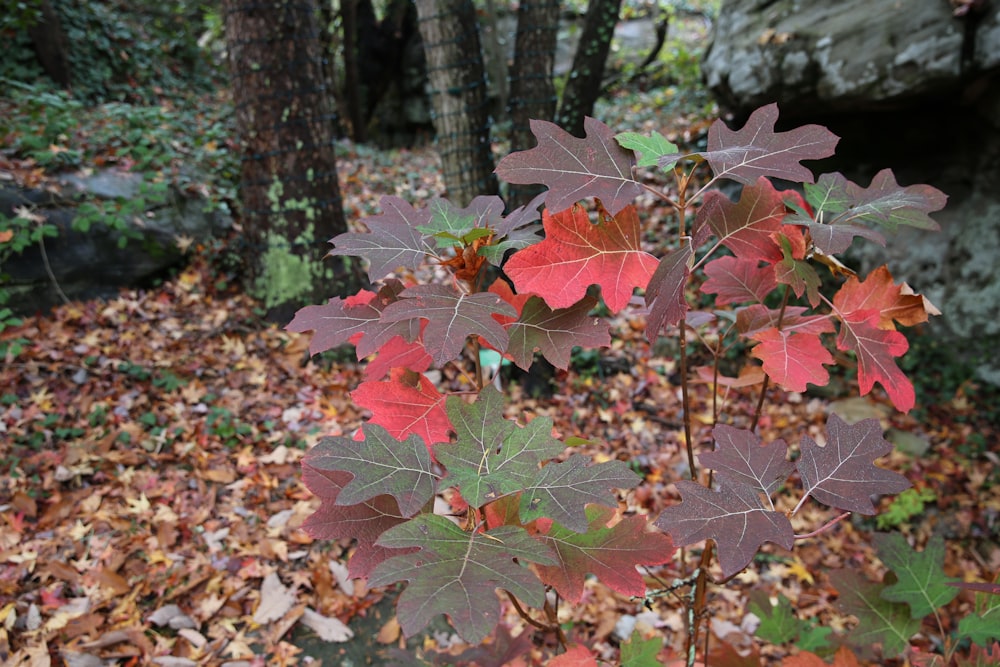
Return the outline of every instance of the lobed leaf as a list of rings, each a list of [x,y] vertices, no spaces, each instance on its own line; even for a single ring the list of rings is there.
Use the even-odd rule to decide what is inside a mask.
[[[716,450],[699,454],[699,461],[702,465],[722,473],[768,495],[777,490],[785,481],[794,468],[794,464],[786,460],[787,444],[781,439],[765,445],[761,439],[751,431],[720,424],[713,429]]]
[[[637,163],[637,167],[648,167],[657,166],[664,156],[677,154],[678,147],[658,132],[654,131],[650,137],[633,132],[621,133],[615,136],[616,141],[624,148],[635,151],[641,155]]]
[[[464,498],[472,507],[480,507],[505,495],[519,491],[534,484],[539,472],[539,463],[562,453],[564,445],[551,436],[552,422],[548,417],[538,417],[523,428],[503,416],[503,396],[495,387],[489,385],[483,389],[475,402],[468,403],[458,397],[449,397],[447,404],[448,413],[458,438],[455,443],[438,445],[435,449],[438,460],[449,470],[444,484],[459,487]]]
[[[736,257],[724,256],[715,259],[705,264],[704,270],[708,278],[700,287],[702,292],[718,295],[715,302],[719,305],[752,301],[761,303],[777,286],[774,267],[767,265],[761,265],[757,259],[740,259]]]
[[[572,454],[567,461],[550,463],[542,468],[533,482],[525,485],[521,498],[520,519],[526,523],[542,517],[548,518],[576,532],[588,531],[588,518],[584,507],[589,503],[617,507],[618,500],[610,489],[635,487],[642,479],[623,462],[615,460],[587,465],[590,461],[589,457],[579,454]]]
[[[543,357],[556,367],[564,370],[568,368],[573,347],[594,348],[611,346],[608,321],[590,315],[590,311],[597,305],[597,298],[585,297],[570,307],[553,310],[539,296],[531,296],[524,305],[518,320],[507,325],[509,340],[507,352],[516,365],[525,370],[531,366],[535,351],[540,351]]]
[[[302,523],[302,528],[314,538],[332,540],[347,538],[356,540],[357,546],[348,563],[349,575],[354,578],[367,577],[376,566],[391,556],[401,552],[376,544],[376,540],[388,529],[406,521],[395,500],[386,494],[358,504],[346,506],[337,503],[341,489],[351,481],[351,473],[315,468],[310,464],[310,453],[302,460],[302,478],[305,485],[321,502],[320,507]]]
[[[812,183],[814,179],[812,172],[800,164],[800,160],[814,160],[829,157],[834,154],[834,150],[839,138],[823,126],[815,125],[806,125],[787,132],[775,132],[774,127],[778,117],[778,107],[773,103],[754,110],[741,130],[731,131],[721,120],[717,120],[709,127],[707,151],[700,153],[709,163],[717,178],[728,178],[749,185],[762,177],[779,178],[795,182]]]
[[[568,308],[583,298],[589,285],[601,285],[603,299],[612,312],[618,312],[628,303],[635,288],[645,288],[657,266],[656,258],[641,250],[639,220],[634,207],[627,207],[614,217],[603,216],[600,222],[592,224],[585,208],[577,206],[553,215],[547,211],[543,213],[543,224],[546,234],[545,240],[514,254],[504,267],[519,293],[533,293],[541,296],[552,309]]]
[[[873,460],[891,452],[893,446],[883,439],[881,426],[876,418],[866,419],[850,426],[832,412],[827,420],[827,443],[821,448],[811,437],[803,436],[800,448],[801,454],[796,465],[807,493],[819,501],[836,508],[868,515],[876,514],[871,496],[897,493],[909,488],[910,483],[900,474],[875,466]]]
[[[362,425],[364,440],[353,440],[342,436],[322,438],[308,454],[309,465],[316,470],[343,471],[353,474],[353,479],[342,487],[336,501],[337,505],[355,505],[382,495],[393,496],[404,516],[409,517],[417,513],[435,494],[437,477],[432,470],[432,461],[427,447],[419,436],[411,434],[405,441],[396,440],[383,427],[370,423]]]
[[[334,246],[329,255],[349,255],[363,257],[369,261],[368,274],[370,282],[378,281],[401,266],[414,271],[431,251],[424,234],[417,228],[427,224],[431,217],[431,211],[427,209],[418,210],[401,198],[394,196],[383,196],[379,203],[384,213],[364,219],[369,232],[345,232],[331,239]]]
[[[831,572],[830,579],[839,594],[837,606],[847,613],[851,614],[858,618],[859,623],[850,633],[851,644],[862,646],[881,643],[884,657],[889,658],[895,657],[905,650],[911,637],[919,631],[922,621],[918,618],[913,618],[907,605],[886,600],[881,595],[886,586],[868,581],[862,575],[853,571],[844,569]]]
[[[588,116],[584,121],[585,139],[577,138],[550,122],[541,120],[530,120],[530,128],[538,142],[537,146],[529,150],[512,153],[500,160],[495,171],[503,179],[512,184],[542,184],[548,187],[545,197],[546,208],[559,213],[586,197],[597,197],[603,201],[612,215],[616,215],[630,204],[641,191],[640,185],[632,177],[633,154],[615,142],[614,134],[608,126]]]
[[[644,579],[636,569],[636,565],[656,565],[668,562],[672,557],[675,549],[670,539],[663,534],[646,531],[646,518],[639,516],[620,517],[617,523],[618,509],[592,505],[586,508],[586,532],[569,530],[555,522],[546,533],[537,538],[549,547],[555,557],[555,564],[539,564],[535,566],[542,580],[553,587],[568,601],[576,604],[582,599],[586,574],[593,574],[604,584],[623,595],[642,596],[646,590]]]
[[[485,532],[466,532],[443,516],[422,514],[385,532],[376,543],[380,546],[394,548],[416,548],[420,551],[392,557],[376,566],[368,581],[369,586],[384,586],[403,580],[410,582],[397,601],[397,618],[405,634],[410,637],[425,627],[436,615],[447,614],[460,637],[471,644],[481,642],[499,622],[500,605],[495,590],[499,588],[508,591],[529,605],[540,606],[544,603],[544,588],[532,572],[519,561],[553,565],[555,560],[547,547],[520,527],[504,526]]]
[[[723,245],[730,249],[736,257],[749,260],[781,261],[782,254],[773,237],[781,228],[785,212],[785,204],[782,196],[766,178],[761,177],[755,182],[744,187],[738,202],[734,202],[719,191],[711,191],[706,194],[703,204],[696,216],[694,225],[696,230],[705,226],[711,229]]]
[[[894,358],[903,355],[910,347],[903,333],[878,328],[881,316],[878,310],[867,310],[848,314],[841,313],[841,326],[837,341],[837,349],[855,351],[858,363],[858,381],[861,396],[868,394],[876,381],[882,385],[896,409],[906,413],[915,406],[915,391],[912,384],[895,363]]]
[[[653,524],[668,532],[677,546],[685,546],[711,538],[717,545],[720,565],[726,578],[738,573],[750,563],[760,547],[769,541],[790,550],[793,546],[794,536],[790,522],[784,514],[763,507],[756,489],[722,473],[718,473],[719,491],[713,491],[695,482],[689,481],[676,482],[683,502],[665,509]]]
[[[762,361],[764,371],[779,385],[788,391],[803,392],[807,389],[807,383],[822,387],[829,382],[829,374],[823,366],[835,364],[834,359],[816,334],[804,333],[772,327],[753,334],[752,339],[760,342],[751,351],[752,356]]]
[[[402,368],[390,370],[390,381],[364,381],[351,394],[352,399],[359,406],[372,411],[370,423],[382,426],[395,438],[404,438],[412,434],[418,435],[429,447],[435,443],[449,441],[452,427],[444,408],[445,396],[438,392],[433,382],[422,375],[415,375]]]
[[[506,350],[508,339],[506,330],[492,318],[494,314],[516,317],[516,310],[493,293],[464,294],[447,285],[428,284],[409,287],[399,294],[400,300],[388,305],[382,313],[382,322],[404,322],[419,318],[428,321],[423,336],[424,346],[437,364],[441,365],[460,356],[469,335],[482,335],[496,350]]]
[[[881,594],[884,599],[894,602],[903,602],[909,605],[913,618],[921,618],[952,601],[960,591],[949,584],[960,580],[944,574],[945,545],[941,535],[932,536],[922,552],[915,551],[899,533],[877,533],[872,537],[880,559],[896,575],[896,582],[885,587]]]

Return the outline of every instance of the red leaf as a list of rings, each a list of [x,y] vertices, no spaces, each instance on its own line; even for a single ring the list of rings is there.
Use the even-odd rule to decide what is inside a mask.
[[[910,483],[900,474],[875,466],[873,460],[892,452],[892,445],[883,439],[881,427],[877,419],[867,419],[850,426],[835,414],[831,413],[827,423],[827,444],[822,448],[808,436],[803,436],[800,448],[801,454],[796,465],[807,493],[820,502],[836,508],[868,515],[876,514],[871,496],[898,493],[910,487]]]
[[[439,393],[432,382],[422,375],[417,375],[417,386],[407,384],[404,380],[408,374],[406,369],[392,369],[390,380],[383,382],[365,381],[351,395],[357,405],[369,409],[372,413],[371,423],[383,426],[394,437],[401,440],[414,433],[422,437],[429,450],[434,443],[449,442],[452,427],[444,407],[446,397]]]
[[[418,373],[426,371],[432,363],[432,357],[428,354],[421,341],[407,342],[402,336],[396,336],[382,347],[375,358],[368,363],[364,372],[367,380],[377,380],[388,374],[392,368],[403,368]]]
[[[778,118],[778,108],[776,104],[770,104],[756,110],[751,114],[743,128],[737,131],[730,130],[721,120],[715,121],[709,129],[707,151],[701,154],[709,163],[717,178],[729,178],[748,185],[762,177],[780,178],[795,182],[812,183],[814,179],[812,172],[798,163],[802,160],[814,160],[832,156],[839,138],[824,127],[817,125],[806,125],[787,132],[774,132],[774,125]]]
[[[704,270],[709,279],[702,284],[701,291],[718,295],[716,302],[720,305],[750,301],[763,302],[766,296],[777,287],[773,266],[761,266],[758,260],[741,259],[727,256],[715,259],[705,265]]]
[[[680,247],[673,250],[659,261],[659,265],[648,283],[645,298],[646,303],[650,308],[646,329],[647,338],[654,342],[664,327],[676,325],[686,313],[688,308],[684,293],[693,262],[694,254],[690,238],[682,238]]]
[[[897,331],[888,331],[877,328],[880,318],[878,310],[862,311],[843,317],[837,344],[838,349],[855,351],[858,361],[858,379],[861,396],[870,392],[876,382],[881,383],[895,407],[902,412],[908,412],[915,404],[915,392],[912,384],[895,363],[893,359],[902,355],[908,350],[908,342],[904,335]]]
[[[848,318],[855,313],[874,310],[879,312],[878,328],[888,330],[894,330],[893,320],[904,326],[909,326],[928,321],[928,312],[921,295],[913,294],[906,284],[896,285],[887,267],[883,265],[870,272],[863,282],[850,276],[834,297],[834,308]],[[868,316],[860,318],[867,321]]]
[[[586,647],[580,645],[570,644],[565,653],[551,659],[547,664],[547,667],[598,667],[598,664],[593,653]]]
[[[804,392],[808,383],[824,387],[829,381],[829,375],[823,365],[833,365],[835,361],[816,334],[798,333],[784,329],[770,328],[754,334],[752,338],[760,342],[751,352],[752,356],[762,361],[764,370],[773,380],[786,390],[798,392]]]
[[[553,215],[545,211],[542,216],[546,237],[542,242],[515,253],[504,267],[519,293],[531,292],[542,296],[552,309],[568,308],[584,297],[590,284],[600,284],[605,303],[612,312],[618,312],[628,303],[635,287],[645,288],[657,266],[656,258],[640,249],[639,219],[634,208],[630,206],[613,218],[603,216],[600,222],[592,224],[583,206],[575,206],[569,210]]]
[[[496,173],[507,182],[517,184],[545,184],[549,189],[545,194],[546,208],[558,212],[567,209],[585,197],[597,197],[603,201],[613,216],[630,204],[641,191],[640,185],[633,179],[631,171],[634,164],[634,152],[622,148],[615,139],[613,131],[600,121],[587,117],[584,122],[586,138],[582,139],[573,136],[552,123],[540,120],[530,120],[530,127],[538,142],[537,146],[529,150],[509,154],[498,163]]]
[[[711,191],[706,194],[703,206],[699,209],[695,222],[696,228],[707,224],[719,238],[721,243],[731,250],[739,259],[776,261],[782,260],[782,252],[771,236],[780,230],[785,213],[785,205],[782,196],[766,178],[761,177],[756,183],[744,187],[739,201],[735,203],[719,191]]]

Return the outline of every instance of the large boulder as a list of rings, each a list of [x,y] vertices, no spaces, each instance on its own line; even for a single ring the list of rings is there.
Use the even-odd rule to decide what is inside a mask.
[[[7,306],[21,314],[43,312],[61,301],[60,291],[72,300],[112,296],[121,288],[144,284],[184,260],[184,246],[190,242],[202,242],[227,230],[231,225],[231,218],[222,210],[206,211],[205,199],[170,187],[152,196],[146,193],[140,176],[115,170],[64,176],[57,185],[44,189],[27,189],[0,184],[0,216],[15,217],[19,208],[44,217],[46,223],[56,227],[56,236],[44,238],[44,248],[34,245],[9,260],[2,269],[6,275],[4,287],[13,295]],[[76,223],[82,202],[108,203],[108,210],[133,203],[131,215],[118,216],[115,224],[95,219],[84,232]],[[149,202],[142,206],[133,206],[138,201]]]
[[[702,65],[708,86],[723,104],[734,109],[753,108],[776,99],[802,113],[901,108],[911,105],[916,97],[976,96],[1000,67],[1000,4],[979,10],[977,1],[959,16],[947,0],[841,0],[837,2],[802,2],[798,0],[724,0]]]
[[[703,64],[706,79],[720,102],[739,121],[760,105],[776,101],[785,124],[820,123],[842,137],[835,158],[810,165],[816,174],[838,170],[864,187],[880,168],[891,167],[901,185],[928,183],[948,194],[948,207],[932,216],[943,227],[940,234],[905,229],[883,248],[857,238],[849,253],[850,261],[864,271],[887,262],[895,277],[927,295],[943,312],[927,329],[976,366],[978,377],[1000,385],[1000,318],[1000,273],[994,266],[1000,254],[1000,50],[1000,3],[953,2],[969,12],[956,17],[953,4],[945,0],[846,0],[834,3],[812,3],[795,0],[723,0],[717,25]]]

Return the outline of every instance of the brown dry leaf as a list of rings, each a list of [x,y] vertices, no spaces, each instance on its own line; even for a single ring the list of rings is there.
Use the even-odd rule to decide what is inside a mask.
[[[324,616],[310,608],[307,608],[302,617],[301,622],[306,626],[315,631],[322,640],[329,642],[343,642],[351,639],[354,635],[353,631],[338,619]]]
[[[260,602],[253,616],[254,623],[263,624],[275,621],[283,617],[293,606],[296,600],[296,591],[283,586],[277,573],[272,572],[264,578],[260,591]]]

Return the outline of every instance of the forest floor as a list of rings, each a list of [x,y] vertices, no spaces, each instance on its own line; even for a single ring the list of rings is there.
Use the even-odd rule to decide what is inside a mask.
[[[347,579],[343,564],[352,544],[315,541],[299,527],[320,504],[301,482],[299,461],[320,436],[352,433],[366,417],[348,397],[361,378],[363,364],[344,354],[308,360],[308,338],[262,322],[257,304],[236,292],[213,250],[191,248],[191,263],[157,288],[124,292],[111,300],[69,303],[1,334],[28,338],[31,344],[0,366],[0,661],[13,665],[161,664],[293,665],[313,656],[327,665],[367,664],[352,652],[360,641],[365,657],[408,646],[431,664],[460,664],[461,643],[445,627],[407,644],[382,600],[387,593]],[[849,421],[876,416],[898,449],[879,464],[905,474],[919,491],[919,501],[877,518],[854,517],[788,551],[768,548],[743,575],[710,591],[713,644],[735,649],[712,664],[755,664],[777,660],[797,649],[758,640],[749,606],[790,602],[797,617],[813,627],[830,628],[830,651],[856,622],[839,608],[827,573],[847,567],[877,582],[887,571],[871,547],[875,530],[899,530],[919,548],[934,534],[946,538],[945,572],[968,582],[994,581],[1000,568],[1000,475],[997,471],[997,426],[981,416],[995,413],[971,379],[942,393],[929,358],[915,378],[928,402],[909,415],[898,414],[879,392],[860,399],[852,376],[842,376],[823,394],[792,394],[772,389],[759,427],[762,438],[798,443],[803,433],[818,438],[831,410]],[[650,346],[640,331],[624,320],[614,321],[614,346],[597,354],[576,355],[570,371],[557,373],[553,391],[534,392],[509,379],[504,387],[521,419],[549,415],[559,433],[611,444],[591,447],[595,456],[629,461],[646,481],[621,499],[629,511],[655,515],[678,497],[672,485],[684,468],[677,361],[669,345]],[[682,605],[670,597],[631,601],[590,580],[583,603],[559,611],[571,637],[616,665],[619,641],[634,629],[663,636],[668,649],[680,653],[685,639]],[[349,152],[339,163],[349,217],[359,220],[384,193],[421,201],[441,191],[434,154],[428,150],[379,155]],[[553,636],[531,636],[510,608],[489,657],[476,664],[539,665],[556,653]],[[696,441],[705,442],[714,409],[707,384],[692,388]],[[725,418],[739,423],[752,413],[758,396],[735,389],[722,399]],[[974,595],[963,591],[939,616],[946,633],[974,606]],[[679,554],[673,563],[646,572],[652,589],[683,574]],[[818,505],[803,514],[797,532],[809,532],[835,515]],[[942,641],[937,624],[927,623],[913,643],[931,651]],[[696,138],[706,125],[698,119],[679,132]],[[904,664],[871,655],[876,664]]]

